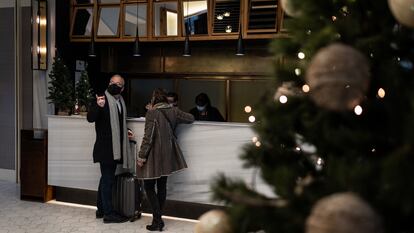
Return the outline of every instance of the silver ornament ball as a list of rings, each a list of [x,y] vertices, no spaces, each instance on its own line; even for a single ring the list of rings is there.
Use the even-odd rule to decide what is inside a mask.
[[[367,203],[354,193],[346,192],[348,193],[338,193],[323,198],[318,201],[313,208],[310,215],[307,219],[306,224],[306,233],[333,233],[331,232],[340,233],[383,233],[383,228],[380,219],[376,213]]]
[[[388,0],[388,4],[391,11],[391,12],[398,22],[405,26],[412,28],[414,28],[414,0]]]
[[[312,99],[317,105],[333,111],[344,111],[351,110],[362,101],[369,86],[370,72],[369,62],[362,53],[350,46],[339,43],[335,43],[319,50],[313,58],[310,63],[306,73],[306,81],[310,88],[310,95]]]
[[[292,17],[297,17],[301,16],[301,11],[297,9],[294,8],[292,2],[291,4],[291,0],[281,0],[281,5],[283,9],[286,14]]]
[[[220,210],[212,210],[205,213],[199,218],[199,222],[195,225],[195,233],[232,233],[230,221],[228,216],[224,211]]]

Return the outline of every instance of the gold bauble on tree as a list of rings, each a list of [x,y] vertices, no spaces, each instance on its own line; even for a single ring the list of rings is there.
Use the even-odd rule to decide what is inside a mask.
[[[230,221],[228,216],[224,211],[220,210],[212,210],[205,213],[199,218],[199,222],[196,224],[195,229],[195,233],[232,233]]]
[[[376,213],[367,203],[354,193],[338,193],[323,198],[318,201],[313,208],[310,215],[307,219],[306,224],[306,233],[382,233],[383,231],[382,225],[380,219]]]
[[[339,43],[335,43],[319,50],[313,58],[310,63],[306,73],[306,81],[310,88],[310,95],[312,99],[317,105],[333,111],[344,111],[352,109],[362,101],[369,86],[370,72],[369,62],[362,53],[350,46]]]
[[[291,2],[291,0],[281,0],[281,4],[282,8],[286,14],[292,17],[299,17],[301,14],[300,10],[294,8]]]
[[[414,0],[388,0],[388,4],[391,11],[396,20],[403,25],[412,28],[414,28]]]

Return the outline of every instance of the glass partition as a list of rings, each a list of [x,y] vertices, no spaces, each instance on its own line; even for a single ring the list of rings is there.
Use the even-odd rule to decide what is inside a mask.
[[[136,36],[137,24],[138,23],[139,38],[140,37],[146,37],[147,35],[147,3],[143,4],[125,5],[124,28],[124,36]]]
[[[206,0],[189,1],[191,0],[187,1],[183,1],[183,5],[184,27],[183,34],[186,35],[187,31],[190,32],[190,35],[207,34],[208,34],[208,23],[207,18],[208,20],[207,13],[208,9],[207,2]]]
[[[206,93],[211,101],[211,105],[219,110],[222,116],[226,119],[226,80],[185,80],[183,79],[178,81],[179,107],[181,109],[187,112],[196,106],[195,102],[195,98],[198,94],[202,93]]]
[[[178,13],[177,6],[178,8],[177,2],[158,2],[154,3],[154,35],[157,36],[177,36],[178,34]]]
[[[239,80],[235,81],[230,81],[230,117],[229,121],[234,122],[249,122],[247,118],[251,115],[254,115],[254,106],[259,103],[261,97],[268,89],[272,88],[272,84],[271,80]],[[253,112],[247,113],[245,111],[246,106],[253,108]]]
[[[162,88],[168,91],[173,91],[174,85],[174,80],[170,79],[158,79],[151,78],[147,79],[131,79],[130,84],[129,82],[130,88],[129,87],[130,95],[130,103],[127,104],[128,108],[128,116],[133,117],[144,117],[146,113],[145,106],[150,102],[152,93],[154,89],[158,88]]]
[[[118,34],[119,20],[119,11],[120,11],[119,7],[102,7],[101,9],[100,7],[99,20],[97,34],[99,36],[117,36]]]

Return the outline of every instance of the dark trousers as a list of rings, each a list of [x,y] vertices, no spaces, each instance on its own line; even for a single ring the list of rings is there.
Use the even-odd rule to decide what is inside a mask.
[[[153,220],[157,221],[161,221],[162,211],[165,203],[167,191],[166,190],[167,180],[168,176],[163,176],[157,179],[152,179],[144,180],[144,185],[146,194],[151,206],[153,213]],[[157,187],[157,193],[155,190],[155,184]]]
[[[115,162],[113,163],[100,163],[101,176],[98,189],[97,198],[97,209],[105,215],[109,215],[113,212],[112,203],[112,191],[113,185],[115,181],[115,172],[117,164]]]

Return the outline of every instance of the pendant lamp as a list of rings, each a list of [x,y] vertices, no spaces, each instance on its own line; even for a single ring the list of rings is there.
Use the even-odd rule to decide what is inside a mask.
[[[92,22],[91,37],[91,41],[89,45],[88,56],[91,57],[96,57],[95,47],[94,36],[94,22]]]
[[[237,49],[235,55],[240,56],[244,56],[245,54],[244,48],[244,44],[242,34],[242,30],[241,23],[240,21],[239,28],[239,36],[237,42]]]
[[[189,1],[187,0],[187,22],[186,33],[184,47],[183,55],[181,55],[187,57],[191,56],[191,52],[189,40],[189,34],[191,33],[190,22],[188,13],[189,7]]]
[[[139,5],[137,2],[137,12],[136,29],[136,35],[134,44],[133,49],[133,55],[134,57],[138,57],[141,56],[140,50],[139,33],[139,27],[138,22],[139,24]]]

